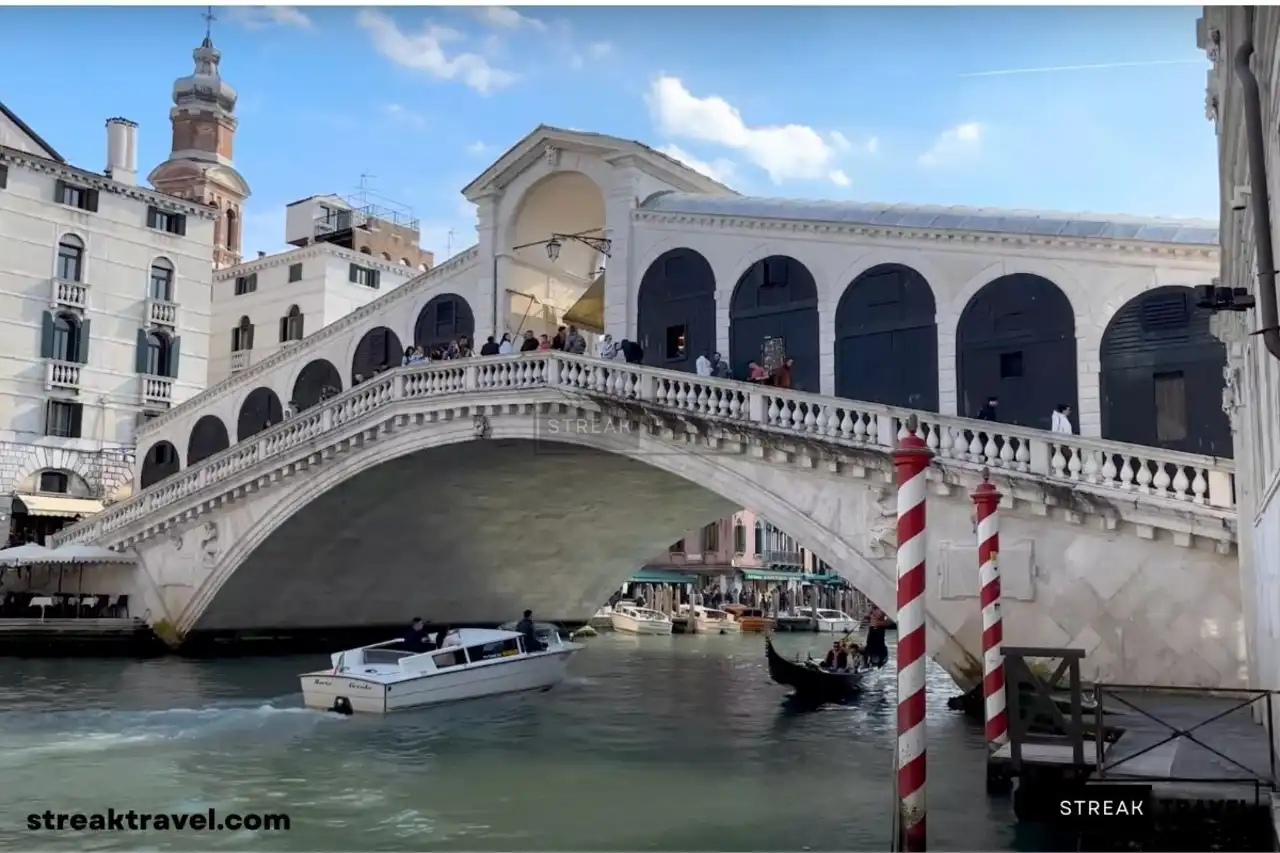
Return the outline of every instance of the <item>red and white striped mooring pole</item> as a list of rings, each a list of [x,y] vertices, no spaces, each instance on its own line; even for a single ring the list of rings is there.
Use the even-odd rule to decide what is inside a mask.
[[[907,422],[905,435],[900,436],[893,454],[898,489],[897,556],[897,622],[898,626],[897,665],[898,706],[897,711],[898,742],[897,747],[898,851],[917,853],[926,850],[926,741],[925,604],[926,580],[926,476],[933,453],[917,433],[918,421],[913,415]]]
[[[996,750],[1008,740],[1007,704],[1004,660],[1002,648],[1003,638],[1001,610],[1001,585],[998,564],[999,538],[999,518],[998,505],[1003,495],[989,482],[989,471],[984,468],[982,481],[971,494],[976,511],[982,623],[983,673],[983,692],[985,711],[985,733],[990,750]]]

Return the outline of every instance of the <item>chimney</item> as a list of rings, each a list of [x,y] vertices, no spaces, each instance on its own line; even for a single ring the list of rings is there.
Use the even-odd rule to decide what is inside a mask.
[[[106,175],[113,180],[123,184],[136,185],[137,181],[136,158],[136,135],[137,123],[121,117],[116,117],[106,120],[107,136],[107,162]]]
[[[258,250],[257,254],[258,258],[263,258],[267,255],[266,251],[262,250]]]

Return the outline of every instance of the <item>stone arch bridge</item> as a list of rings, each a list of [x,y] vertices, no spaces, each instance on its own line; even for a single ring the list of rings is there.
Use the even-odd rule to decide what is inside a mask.
[[[985,466],[1006,496],[1002,535],[1007,638],[1018,645],[1081,646],[1093,675],[1123,681],[1236,686],[1245,663],[1237,635],[1242,613],[1235,555],[1234,474],[1230,461],[788,391],[552,352],[407,366],[387,371],[189,466],[57,536],[55,542],[95,542],[139,554],[135,594],[180,636],[195,632],[396,624],[417,613],[461,622],[506,619],[527,605],[546,618],[585,618],[659,544],[745,504],[788,531],[884,608],[894,611],[894,497],[889,452],[911,414],[937,457],[931,473],[928,625],[931,651],[962,685],[979,674],[981,624],[970,491]]]

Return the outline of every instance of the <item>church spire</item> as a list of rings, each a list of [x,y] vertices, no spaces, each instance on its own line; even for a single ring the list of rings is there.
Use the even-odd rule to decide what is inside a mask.
[[[206,13],[202,16],[206,23],[206,29],[204,41],[202,46],[211,48],[213,45],[211,37],[211,32],[212,22],[217,20],[213,13],[213,6],[206,6]]]

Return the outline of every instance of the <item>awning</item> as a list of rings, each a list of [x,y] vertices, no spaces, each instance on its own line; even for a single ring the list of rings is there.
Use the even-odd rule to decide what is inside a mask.
[[[661,583],[684,584],[694,583],[698,580],[696,575],[668,569],[656,568],[644,568],[631,577],[630,582],[635,583]]]
[[[74,564],[78,565],[93,564],[131,564],[136,563],[137,559],[134,555],[115,551],[98,545],[82,544],[69,544],[52,549],[48,555],[48,562],[52,564]]]
[[[754,581],[803,581],[806,577],[802,572],[794,572],[774,570],[752,569],[741,569],[744,579]]]
[[[23,545],[7,548],[0,551],[0,566],[9,567],[22,567],[47,564],[52,550],[36,543],[28,543]]]
[[[563,316],[561,322],[566,325],[572,325],[597,333],[604,333],[604,313],[605,273],[601,273],[588,287],[586,291]]]
[[[26,495],[18,494],[13,496],[12,513],[49,517],[73,518],[95,514],[102,511],[103,505],[99,500],[48,495]]]

